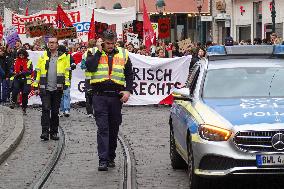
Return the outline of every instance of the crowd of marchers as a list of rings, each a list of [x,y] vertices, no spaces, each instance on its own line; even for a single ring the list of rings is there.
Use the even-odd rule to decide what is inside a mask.
[[[30,84],[34,80],[33,75],[33,64],[29,59],[27,51],[43,51],[47,49],[47,44],[43,43],[36,39],[32,44],[26,43],[23,44],[19,39],[12,48],[7,44],[0,43],[0,103],[10,102],[12,108],[17,105],[20,100],[22,103],[22,108],[25,113],[28,101],[28,96],[32,88]],[[135,48],[135,45],[129,42],[117,41],[116,43],[116,47],[122,47],[128,50],[128,52],[147,56],[163,58],[171,58],[192,55],[191,67],[196,62],[202,58],[206,58],[206,49],[210,46],[218,44],[208,40],[204,45],[199,42],[190,44],[180,52],[179,42],[169,42],[165,40],[159,40],[149,48],[144,45],[140,45],[139,48]],[[100,38],[96,40],[92,39],[87,42],[68,43],[68,41],[62,41],[60,46],[63,51],[70,55],[72,69],[76,69],[77,64],[82,63],[80,68],[85,69],[84,62],[84,54],[86,55],[88,49],[94,48],[101,40]],[[225,38],[223,45],[229,46],[238,45],[271,45],[284,44],[284,41],[273,32],[268,39],[255,38],[251,43],[251,40],[241,40],[240,42],[236,42],[233,38],[229,36]],[[70,91],[64,93],[64,97],[61,104],[60,116],[70,116]],[[91,117],[91,111],[89,107],[88,111]],[[21,94],[21,99],[19,100],[19,94]]]

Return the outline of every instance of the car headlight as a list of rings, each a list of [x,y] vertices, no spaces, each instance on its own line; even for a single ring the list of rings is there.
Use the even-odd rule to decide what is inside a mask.
[[[227,141],[230,137],[232,133],[231,131],[218,127],[211,125],[205,124],[201,124],[198,129],[199,129],[199,134],[203,139],[211,141]]]

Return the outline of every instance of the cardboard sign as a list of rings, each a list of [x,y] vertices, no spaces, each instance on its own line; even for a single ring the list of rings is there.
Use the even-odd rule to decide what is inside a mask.
[[[74,27],[69,27],[67,28],[59,28],[54,30],[53,35],[55,37],[59,40],[66,39],[76,39],[77,37],[76,28]]]
[[[26,22],[25,24],[26,30],[26,34],[27,36],[32,38],[36,37],[49,36],[53,36],[57,38],[58,40],[65,39],[73,39],[77,38],[76,27],[58,28],[54,28],[52,23],[45,23],[45,20],[36,20],[38,21]]]
[[[139,48],[139,43],[138,34],[131,33],[127,33],[127,41],[128,43],[132,43],[134,46],[134,48]]]
[[[179,51],[183,53],[187,50],[190,45],[192,45],[192,43],[190,38],[183,40],[178,42],[179,47]]]
[[[52,24],[46,23],[48,24],[38,25],[26,27],[26,34],[27,36],[32,38],[34,37],[38,37],[46,35],[48,35],[52,34],[54,29]]]

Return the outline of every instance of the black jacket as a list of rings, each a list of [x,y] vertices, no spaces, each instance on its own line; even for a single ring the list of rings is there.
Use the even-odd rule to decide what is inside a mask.
[[[133,91],[133,77],[132,64],[130,59],[128,58],[127,62],[125,65],[124,74],[125,76],[126,86],[122,86],[117,84],[110,80],[100,83],[92,84],[94,92],[98,92],[113,91],[117,92],[124,91],[129,91],[131,94]],[[88,72],[96,72],[99,62],[100,58],[102,54],[101,52],[97,50],[94,56],[88,56],[86,62],[86,67]],[[114,49],[112,53],[109,54],[108,63],[110,69],[112,70],[112,62],[113,58],[111,57],[120,52],[116,49]]]
[[[0,59],[0,67],[3,73],[1,74],[3,74],[2,77],[3,79],[8,78],[9,78],[10,66],[8,60],[8,56],[7,58],[4,54],[4,56],[1,56]]]

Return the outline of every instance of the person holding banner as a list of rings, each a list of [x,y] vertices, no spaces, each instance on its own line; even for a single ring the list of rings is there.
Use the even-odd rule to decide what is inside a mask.
[[[82,71],[83,70],[85,70],[85,91],[86,105],[86,109],[88,116],[88,117],[93,118],[94,113],[93,110],[92,104],[93,92],[91,86],[90,87],[91,72],[88,72],[86,69],[86,61],[88,56],[90,56],[94,55],[94,51],[96,46],[96,40],[94,39],[90,39],[88,43],[88,48],[86,52],[85,51],[82,57],[81,66]]]
[[[107,171],[109,167],[115,167],[115,162],[114,162],[116,155],[117,142],[119,127],[122,122],[122,116],[121,114],[122,104],[127,102],[133,90],[133,77],[132,64],[128,56],[128,51],[120,47],[116,47],[117,36],[116,33],[110,30],[103,31],[103,43],[98,44],[98,48],[96,48],[94,56],[88,57],[86,63],[87,71],[92,73],[90,83],[92,86],[94,92],[93,101],[93,106],[95,114],[95,118],[98,129],[97,136],[99,163],[98,171]]]
[[[32,61],[28,59],[29,54],[28,53],[25,49],[19,49],[17,52],[17,57],[15,61],[14,65],[11,69],[12,74],[11,72],[12,77],[9,79],[14,82],[13,83],[12,96],[12,103],[10,106],[11,109],[14,109],[17,103],[17,98],[20,92],[22,93],[22,106],[23,114],[26,115],[26,110],[28,102],[28,96],[30,92],[31,88],[32,79],[31,76],[33,72],[33,68]]]
[[[39,59],[35,71],[35,80],[33,84],[35,91],[36,95],[40,94],[41,99],[42,103],[42,115],[41,117],[42,133],[40,137],[43,140],[49,140],[49,138],[53,140],[59,140],[58,134],[59,118],[59,111],[63,90],[68,88],[70,85],[70,62],[65,53],[58,51],[58,41],[56,37],[52,37],[48,39],[48,49]]]

